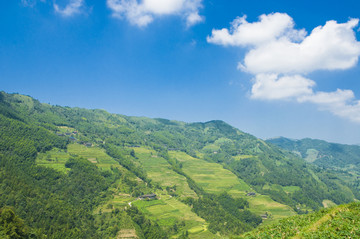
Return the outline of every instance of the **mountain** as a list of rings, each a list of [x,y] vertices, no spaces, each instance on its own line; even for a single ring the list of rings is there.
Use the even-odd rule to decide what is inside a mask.
[[[216,120],[203,123],[188,123],[163,119],[142,118],[109,113],[104,110],[73,108],[44,104],[28,96],[0,92],[0,207],[4,211],[13,213],[16,224],[28,237],[69,238],[165,238],[173,236],[180,238],[217,238],[234,236],[292,215],[306,213],[319,209],[326,205],[348,203],[360,198],[354,187],[328,170],[309,163],[290,152],[279,148],[237,129],[222,121]],[[0,221],[0,232],[7,235],[7,226]]]
[[[307,161],[324,169],[326,169],[354,187],[360,190],[360,146],[356,145],[350,145],[331,143],[322,140],[310,139],[308,138],[300,140],[294,140],[280,137],[277,138],[266,140],[266,142],[279,146],[279,147],[292,152],[301,157]]]
[[[315,164],[319,166],[328,167],[337,167],[342,168],[352,166],[356,166],[360,164],[360,146],[356,145],[347,145],[343,144],[331,143],[321,140],[312,139],[308,138],[300,140],[294,140],[280,137],[277,138],[266,140],[266,142],[274,144],[282,148],[296,153],[307,161]]]

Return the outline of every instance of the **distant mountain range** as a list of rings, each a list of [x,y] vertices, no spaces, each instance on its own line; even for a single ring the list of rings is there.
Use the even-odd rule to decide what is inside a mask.
[[[360,146],[356,145],[349,145],[334,143],[330,143],[323,140],[312,139],[308,138],[299,140],[295,140],[281,137],[270,139],[265,141],[276,145],[284,149],[291,151],[295,153],[307,161],[315,164],[320,166],[329,167],[345,167],[353,165],[360,165]]]
[[[283,149],[290,151],[299,156],[308,162],[330,171],[358,189],[360,189],[359,181],[360,177],[360,146],[356,145],[349,145],[334,143],[330,143],[323,140],[312,139],[308,138],[299,140],[295,140],[282,137],[275,138],[266,140],[266,142],[277,146]]]

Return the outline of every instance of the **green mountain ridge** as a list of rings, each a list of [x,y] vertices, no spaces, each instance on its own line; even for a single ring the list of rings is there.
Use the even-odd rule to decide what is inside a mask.
[[[136,238],[227,238],[253,229],[259,225],[266,225],[298,213],[306,213],[323,207],[324,202],[340,204],[348,203],[360,198],[353,185],[349,185],[346,180],[317,165],[312,165],[293,154],[239,130],[222,121],[216,120],[203,123],[189,123],[157,118],[135,117],[108,113],[104,110],[92,110],[49,105],[41,103],[28,96],[0,92],[0,99],[0,187],[0,208],[10,208],[23,221],[29,236],[41,238],[121,238],[125,236]],[[138,200],[140,195],[156,193],[156,200]]]
[[[322,168],[327,170],[333,174],[354,187],[359,190],[360,188],[360,146],[356,145],[350,145],[331,143],[321,140],[312,139],[308,138],[300,140],[294,140],[281,137],[267,140],[266,142],[276,145],[286,150],[291,151],[298,155],[307,161]]]

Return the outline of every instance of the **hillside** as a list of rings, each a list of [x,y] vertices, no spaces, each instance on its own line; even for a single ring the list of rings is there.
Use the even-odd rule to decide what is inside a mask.
[[[271,139],[265,141],[274,144],[285,149],[296,153],[307,161],[323,167],[332,167],[343,168],[352,166],[356,166],[360,164],[360,146],[356,145],[347,145],[343,144],[331,143],[321,140],[311,139],[308,138],[300,140],[293,140],[281,137],[277,138]]]
[[[266,140],[266,142],[276,145],[286,150],[291,151],[297,155],[298,155],[308,162],[320,167],[326,169],[354,187],[360,190],[360,146],[356,145],[350,145],[331,143],[321,140],[311,139],[293,140],[282,137]]]
[[[257,229],[249,233],[244,234],[241,238],[245,238],[249,239],[254,238],[291,238],[295,239],[300,238],[360,238],[360,233],[359,229],[360,225],[360,203],[352,203],[347,205],[342,205],[328,209],[323,209],[315,213],[312,213],[308,215],[296,216],[281,220],[281,221],[273,225]]]
[[[22,220],[27,232],[35,237],[64,238],[95,238],[120,238],[124,237],[153,238],[215,238],[230,237],[296,214],[316,210],[322,207],[324,202],[340,204],[354,201],[358,197],[353,187],[346,184],[344,180],[333,176],[329,171],[309,164],[300,158],[239,130],[221,121],[213,121],[202,123],[187,123],[162,119],[154,119],[111,114],[103,110],[93,110],[47,105],[27,96],[0,92],[0,180],[0,208],[12,211]],[[157,194],[154,200],[139,200],[139,196]]]

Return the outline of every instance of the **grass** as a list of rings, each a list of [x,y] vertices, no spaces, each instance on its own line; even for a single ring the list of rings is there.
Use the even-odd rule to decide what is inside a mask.
[[[56,170],[66,173],[70,170],[64,166],[67,160],[71,157],[65,150],[55,148],[45,153],[39,153],[36,159],[36,164],[40,166],[50,167]]]
[[[58,131],[62,133],[66,133],[76,131],[75,128],[64,126],[58,126]]]
[[[265,190],[275,190],[279,191],[282,190],[286,192],[287,193],[293,193],[300,190],[301,188],[298,186],[283,186],[276,184],[268,184],[268,183],[264,185],[262,189]]]
[[[306,153],[307,155],[305,159],[306,161],[311,163],[315,161],[317,159],[319,152],[317,150],[313,149],[308,149]]]
[[[298,186],[284,186],[282,187],[285,192],[288,193],[293,193],[302,189]]]
[[[324,208],[328,208],[336,206],[336,205],[333,201],[329,200],[323,200],[322,205],[323,203]]]
[[[291,238],[295,239],[300,238],[359,238],[360,234],[359,228],[360,216],[360,208],[358,203],[350,203],[352,204],[342,205],[329,209],[325,209],[305,215],[299,215],[287,218],[282,220],[276,224],[264,227],[260,227],[252,231],[241,236],[241,238]]]
[[[139,161],[142,167],[147,173],[148,178],[152,179],[152,181],[158,183],[164,190],[167,186],[171,187],[176,185],[176,193],[182,197],[197,197],[195,192],[189,188],[185,177],[174,172],[171,168],[171,166],[164,158],[158,157],[156,151],[145,148],[140,147],[138,148],[134,148],[135,154]]]
[[[257,194],[255,197],[247,197],[245,198],[249,201],[250,207],[250,211],[258,215],[264,214],[266,212],[271,215],[269,219],[263,220],[263,225],[267,225],[274,222],[287,217],[292,216],[297,214],[288,206],[277,202],[276,202],[266,195],[261,195]]]
[[[231,157],[236,160],[239,160],[251,158],[255,158],[257,156],[249,155],[238,155]]]

